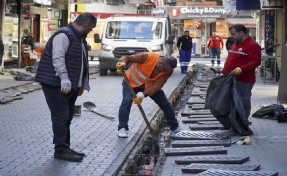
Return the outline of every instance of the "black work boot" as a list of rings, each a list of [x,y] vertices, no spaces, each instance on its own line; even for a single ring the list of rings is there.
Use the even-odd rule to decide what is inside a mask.
[[[68,149],[74,154],[82,157],[86,157],[86,155],[84,153],[80,152],[78,152],[70,148],[70,144],[67,143],[63,146]]]
[[[54,155],[54,159],[64,160],[66,161],[81,162],[83,158],[83,157],[80,156],[75,154],[68,148],[60,147],[56,147],[55,150]]]
[[[82,157],[85,158],[86,156],[84,153],[80,152],[78,152],[70,148],[68,149],[74,154]]]

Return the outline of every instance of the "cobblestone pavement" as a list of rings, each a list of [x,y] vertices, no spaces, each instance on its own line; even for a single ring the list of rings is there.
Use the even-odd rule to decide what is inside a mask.
[[[0,121],[1,125],[0,132],[0,175],[7,176],[19,175],[24,176],[39,176],[64,175],[62,176],[91,175],[96,176],[105,175],[110,176],[117,170],[129,153],[143,132],[146,126],[136,106],[132,106],[129,125],[131,126],[128,139],[117,138],[117,126],[118,122],[117,117],[118,110],[121,99],[122,84],[122,76],[92,76],[97,79],[90,79],[91,88],[91,92],[84,92],[84,95],[78,98],[76,104],[80,105],[86,101],[91,101],[95,103],[100,111],[108,115],[116,117],[116,121],[111,121],[86,110],[82,106],[81,116],[75,116],[72,122],[71,129],[71,148],[84,152],[88,155],[81,163],[77,163],[55,160],[53,158],[52,130],[51,126],[50,113],[45,100],[42,90],[38,90],[24,95],[22,100],[17,100],[7,104],[0,105]],[[185,75],[180,73],[178,67],[163,89],[167,96],[170,97]],[[148,118],[152,118],[159,109],[151,99],[146,98],[142,104]]]
[[[91,92],[86,92],[77,100],[76,104],[80,105],[86,101],[91,101],[95,103],[101,112],[115,117],[116,121],[110,121],[93,113],[86,110],[83,106],[81,116],[75,116],[71,128],[72,138],[71,147],[87,154],[87,157],[80,163],[66,162],[53,159],[52,131],[51,127],[50,114],[42,91],[38,90],[24,95],[22,100],[17,100],[8,104],[0,105],[0,122],[1,126],[0,131],[0,175],[7,176],[19,175],[22,176],[38,176],[65,175],[77,176],[88,175],[99,176],[104,175],[108,176],[113,175],[128,155],[136,143],[146,126],[136,106],[132,106],[129,124],[131,128],[127,139],[121,139],[117,137],[117,115],[118,109],[121,99],[121,88],[122,76],[101,76],[96,75],[90,80],[91,88]],[[250,163],[255,164],[261,164],[261,171],[278,171],[280,176],[287,175],[287,170],[285,164],[287,156],[285,149],[287,145],[287,132],[285,123],[277,123],[277,121],[260,119],[251,117],[252,123],[250,127],[255,133],[251,138],[251,143],[248,145],[233,145],[228,148],[228,155],[250,156]],[[276,103],[278,87],[278,83],[266,83],[265,85],[259,77],[253,89],[252,106],[252,112],[256,111],[260,106]],[[167,157],[163,167],[162,176],[169,176],[188,175],[182,173],[180,165],[176,165],[174,161],[177,157]],[[163,89],[169,98],[183,79],[185,75],[181,74],[178,67]],[[159,109],[148,97],[142,104],[148,118],[152,118]],[[188,125],[180,123],[184,129],[188,129]],[[202,63],[209,63],[208,59],[204,58]],[[238,139],[240,136],[235,136],[231,139]],[[6,85],[12,81],[7,80]],[[11,86],[16,84],[14,80]]]
[[[250,117],[250,121],[253,123],[250,126],[254,133],[251,137],[251,143],[244,145],[232,145],[229,147],[227,147],[228,153],[220,156],[249,156],[250,160],[245,164],[251,164],[260,165],[260,171],[273,172],[278,172],[280,176],[284,176],[287,175],[287,168],[285,163],[287,160],[286,146],[287,146],[287,123],[279,123],[275,120],[262,119],[258,118]],[[277,104],[278,83],[267,81],[264,83],[262,79],[259,76],[259,71],[257,74],[257,81],[252,91],[252,107],[251,114],[258,110],[261,106],[266,105]],[[187,174],[182,172],[183,165],[176,165],[175,160],[181,158],[177,156],[170,156],[166,158],[161,175],[166,176],[191,175],[195,174]],[[232,136],[230,140],[235,141],[243,136]],[[189,124],[185,124],[181,123],[184,129],[189,130]]]

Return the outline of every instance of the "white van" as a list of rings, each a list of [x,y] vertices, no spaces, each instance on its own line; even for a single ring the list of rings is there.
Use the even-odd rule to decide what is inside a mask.
[[[171,27],[169,18],[165,17],[122,16],[118,17],[110,17],[106,19],[103,33],[101,39],[99,34],[95,34],[94,39],[96,43],[102,43],[101,48],[98,55],[99,59],[99,63],[100,75],[107,75],[108,70],[116,71],[116,64],[121,56],[126,55],[130,55],[142,52],[155,52],[160,54],[164,56],[172,54],[173,50],[173,45],[174,35],[171,34]]]

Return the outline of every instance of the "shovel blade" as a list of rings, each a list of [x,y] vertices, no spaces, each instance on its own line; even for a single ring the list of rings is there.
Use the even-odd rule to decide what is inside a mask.
[[[114,117],[109,116],[102,113],[98,111],[98,110],[95,104],[91,102],[85,102],[84,101],[83,106],[92,112],[97,114],[105,118],[110,120],[114,120]]]

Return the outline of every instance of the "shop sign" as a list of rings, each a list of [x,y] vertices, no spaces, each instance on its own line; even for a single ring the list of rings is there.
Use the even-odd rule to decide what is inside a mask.
[[[34,6],[30,6],[30,13],[34,14],[47,15],[48,13],[48,9],[47,8],[43,8]]]
[[[165,15],[165,11],[167,10],[160,8],[154,8],[151,13],[156,16],[161,16]]]
[[[77,7],[77,11],[80,12],[86,12],[86,5],[82,4],[78,4]]]
[[[260,0],[261,9],[263,10],[268,9],[279,9],[283,8],[283,0]]]
[[[197,18],[223,18],[226,13],[226,9],[223,7],[199,7],[201,6],[195,7],[189,7],[185,6],[187,7],[173,7],[159,8],[155,8],[152,12],[153,15],[156,16],[162,16],[166,13],[168,13],[171,18],[174,19],[178,19]]]

